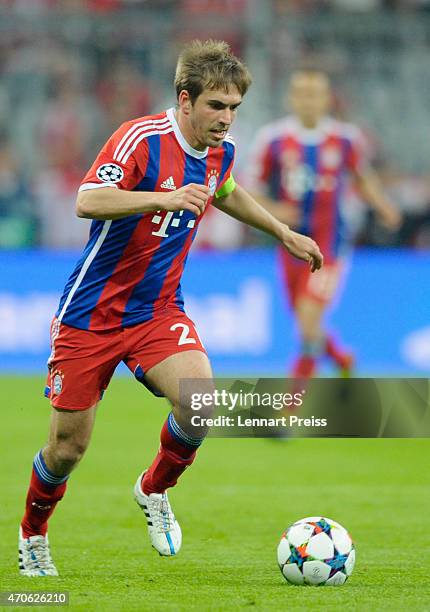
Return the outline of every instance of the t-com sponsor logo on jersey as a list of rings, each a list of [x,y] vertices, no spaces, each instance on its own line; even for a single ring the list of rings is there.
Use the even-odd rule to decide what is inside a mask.
[[[338,146],[326,146],[321,152],[321,160],[322,164],[326,169],[331,170],[336,170],[340,165],[342,161],[342,153]]]
[[[286,191],[295,199],[302,199],[306,193],[324,191],[332,192],[336,190],[338,183],[337,178],[329,174],[324,174],[318,175],[311,166],[305,164],[301,164],[290,170],[284,169],[282,176],[283,185]]]
[[[96,172],[97,177],[104,182],[115,183],[119,182],[124,178],[124,173],[122,169],[119,165],[112,163],[108,164],[104,164],[99,167]]]

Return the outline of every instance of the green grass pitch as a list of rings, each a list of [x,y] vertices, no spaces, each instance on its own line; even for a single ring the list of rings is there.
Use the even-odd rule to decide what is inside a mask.
[[[204,444],[194,465],[184,475],[169,497],[183,530],[183,548],[176,558],[160,558],[149,545],[144,517],[132,498],[132,487],[139,472],[148,465],[158,447],[158,433],[169,408],[164,400],[156,400],[131,379],[116,377],[100,406],[92,443],[81,464],[71,478],[68,492],[51,520],[49,533],[53,555],[61,576],[57,578],[31,579],[18,576],[16,541],[33,455],[44,443],[48,425],[49,403],[41,397],[42,378],[0,378],[1,415],[0,440],[0,590],[65,590],[70,592],[70,610],[234,610],[238,609],[275,610],[430,610],[429,570],[430,566],[430,440],[295,440],[291,441],[210,439]],[[282,531],[298,518],[322,514],[341,522],[351,532],[357,548],[357,563],[353,575],[343,587],[321,588],[288,586],[277,567],[276,548]]]

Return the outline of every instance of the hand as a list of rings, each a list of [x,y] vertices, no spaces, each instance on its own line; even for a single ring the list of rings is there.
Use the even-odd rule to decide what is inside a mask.
[[[397,209],[392,206],[384,208],[380,211],[378,215],[380,221],[385,228],[391,231],[395,231],[399,229],[402,223],[402,216],[398,209]]]
[[[160,204],[160,208],[164,210],[171,211],[188,210],[198,216],[203,213],[210,197],[209,188],[205,185],[191,183],[171,192],[162,194],[163,198]]]
[[[323,256],[317,244],[313,239],[288,229],[281,240],[290,254],[301,260],[308,262],[312,272],[314,272],[322,267],[323,263]]]

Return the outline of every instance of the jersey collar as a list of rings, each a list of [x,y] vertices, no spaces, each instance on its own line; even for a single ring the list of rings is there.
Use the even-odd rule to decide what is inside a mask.
[[[318,145],[326,136],[328,132],[332,126],[332,120],[328,117],[323,117],[315,128],[311,129],[304,127],[296,116],[292,116],[292,124],[296,132],[303,142],[304,144],[311,145]]]
[[[195,149],[188,143],[180,130],[179,126],[176,120],[175,113],[174,107],[167,109],[166,114],[171,123],[176,137],[181,147],[185,152],[193,157],[200,159],[206,157],[208,153],[208,147],[202,151]]]

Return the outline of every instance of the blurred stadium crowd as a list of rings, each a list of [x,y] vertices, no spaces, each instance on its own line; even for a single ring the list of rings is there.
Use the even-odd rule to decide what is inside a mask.
[[[313,63],[329,71],[336,91],[334,114],[359,125],[367,137],[369,157],[380,173],[385,186],[404,213],[405,223],[395,236],[383,230],[351,190],[344,207],[358,244],[407,246],[430,248],[430,137],[430,82],[425,77],[430,45],[430,0],[191,0],[0,0],[0,248],[38,246],[73,249],[84,244],[89,225],[73,215],[77,186],[104,141],[121,122],[152,112],[159,112],[174,103],[172,80],[178,48],[186,39],[215,37],[224,39],[247,61],[255,81],[232,132],[238,143],[237,176],[247,162],[246,155],[256,127],[284,114],[285,89],[289,74],[296,66]],[[232,248],[262,240],[225,216],[213,214],[200,234],[199,247]]]

